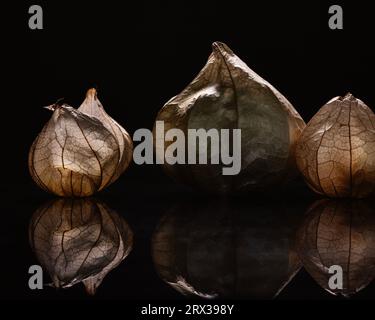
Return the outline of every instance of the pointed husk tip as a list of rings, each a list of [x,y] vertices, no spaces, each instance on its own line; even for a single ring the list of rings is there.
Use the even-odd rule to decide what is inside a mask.
[[[96,88],[91,88],[87,90],[86,94],[86,98],[94,98],[94,100],[97,96],[97,92]]]
[[[63,104],[64,98],[61,98],[59,99],[54,103],[50,105],[44,106],[44,108],[49,110],[54,111],[59,107],[61,107],[64,103]]]
[[[233,53],[233,52],[225,43],[217,41],[216,41],[212,43],[212,47],[213,51],[221,54],[225,54],[224,53],[232,55]]]
[[[355,100],[356,98],[349,92],[344,95],[345,96],[340,97],[340,100]]]

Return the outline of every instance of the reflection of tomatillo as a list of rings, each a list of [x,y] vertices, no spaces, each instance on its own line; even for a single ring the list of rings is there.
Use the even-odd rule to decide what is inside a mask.
[[[294,232],[300,216],[285,212],[282,207],[263,205],[242,206],[238,204],[204,202],[193,204],[182,204],[173,209],[170,213],[163,217],[154,233],[152,241],[152,253],[155,267],[161,278],[167,283],[182,294],[210,298],[236,297],[262,299],[275,297],[289,283],[301,266],[293,247]]]
[[[82,281],[89,294],[94,294],[106,274],[119,265],[122,260],[130,253],[133,243],[133,234],[127,223],[113,211],[102,203],[92,199],[58,199],[41,206],[34,214],[31,220],[29,228],[29,237],[32,248],[41,264],[47,269],[55,287],[69,287]]]
[[[321,200],[314,203],[308,211],[307,217],[297,233],[297,250],[305,268],[322,288],[335,295],[341,294],[345,296],[350,296],[364,288],[375,278],[375,218],[373,206],[363,201],[345,201]],[[338,288],[342,279],[342,289]]]

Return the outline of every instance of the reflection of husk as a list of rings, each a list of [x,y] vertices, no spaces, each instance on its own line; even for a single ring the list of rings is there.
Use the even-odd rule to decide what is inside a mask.
[[[241,172],[235,176],[223,176],[222,171],[224,164],[210,164],[211,154],[210,145],[207,146],[208,164],[178,164],[170,165],[164,161],[163,167],[168,174],[178,181],[194,186],[209,192],[221,194],[246,190],[261,190],[285,181],[295,171],[294,150],[296,142],[305,124],[293,106],[270,84],[254,72],[223,43],[215,42],[213,46],[213,51],[204,67],[194,80],[178,95],[169,100],[159,112],[156,120],[164,121],[165,131],[176,128],[181,129],[187,138],[187,129],[241,129]],[[172,141],[166,141],[156,146],[156,154],[164,158],[164,150],[171,145]],[[229,144],[229,150],[233,149],[233,143]]]
[[[335,295],[351,296],[364,288],[375,278],[375,224],[374,205],[364,201],[345,201],[321,200],[316,202],[310,207],[307,217],[297,233],[297,248],[301,261],[308,272],[322,288]],[[334,265],[339,265],[343,271],[343,289],[330,289],[329,280],[334,274],[329,272],[329,268]]]
[[[93,199],[58,199],[41,206],[34,214],[30,222],[29,231],[30,243],[39,261],[47,270],[51,277],[54,286],[64,288],[69,287],[82,281],[89,294],[93,295],[105,276],[125,259],[132,249],[133,239],[132,231],[126,222],[112,210],[104,204]]]
[[[294,216],[283,212],[282,208],[277,208],[256,206],[244,208],[235,205],[216,203],[201,203],[194,205],[180,205],[164,216],[154,234],[152,242],[152,250],[155,267],[163,280],[184,295],[191,295],[205,298],[236,297],[263,299],[275,297],[289,282],[300,268],[300,263],[293,248],[294,228],[298,219]]]

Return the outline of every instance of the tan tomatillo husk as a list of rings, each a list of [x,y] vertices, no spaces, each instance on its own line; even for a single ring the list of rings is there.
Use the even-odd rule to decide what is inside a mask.
[[[34,213],[29,226],[29,233],[30,243],[35,254],[40,263],[48,272],[53,282],[53,286],[57,288],[66,288],[82,282],[89,294],[93,295],[105,276],[125,259],[131,251],[133,244],[133,234],[127,223],[119,215],[102,203],[96,200],[87,198],[88,199],[62,199],[54,200],[42,206]]]
[[[78,110],[71,107],[66,104],[55,104],[48,107],[54,113],[34,142],[29,153],[29,170],[34,181],[43,189],[60,196],[71,196],[80,197],[89,196],[96,192],[101,190],[116,180],[127,168],[132,158],[132,142],[127,132],[109,116],[105,112],[96,95],[95,89],[90,89],[87,93],[86,99]]]
[[[375,184],[375,115],[368,106],[350,94],[343,97],[336,97],[323,106],[309,122],[303,132],[296,148],[296,159],[298,167],[308,185],[317,193],[331,197],[345,197],[362,198],[374,193]]]
[[[297,234],[296,248],[304,267],[322,288],[335,295],[351,296],[366,287],[375,277],[375,224],[374,205],[363,200],[326,200],[316,201],[310,208],[305,220]],[[341,281],[342,287],[337,286]]]
[[[215,42],[213,46],[213,51],[204,67],[193,81],[178,95],[174,97],[165,104],[158,114],[156,120],[164,122],[165,131],[174,128],[182,129],[186,137],[188,129],[241,129],[241,171],[236,175],[222,175],[223,164],[210,164],[210,158],[211,152],[209,144],[207,148],[208,164],[177,164],[171,165],[165,162],[163,167],[167,173],[178,181],[214,193],[224,194],[244,190],[261,190],[283,182],[295,172],[294,150],[296,142],[305,124],[301,117],[287,99],[270,84],[254,72],[223,43]],[[166,141],[162,147],[156,146],[157,155],[164,152],[172,142]],[[228,149],[233,149],[233,143]],[[198,143],[196,152],[198,155]]]

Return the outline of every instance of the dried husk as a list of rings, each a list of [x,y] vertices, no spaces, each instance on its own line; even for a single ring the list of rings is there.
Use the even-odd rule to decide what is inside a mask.
[[[123,173],[131,161],[132,153],[132,142],[126,131],[106,114],[101,104],[97,98],[95,89],[90,89],[82,106],[77,110],[66,104],[57,104],[47,107],[54,111],[52,116],[31,146],[29,153],[29,170],[34,181],[45,190],[60,196],[71,196],[80,197],[89,196],[111,184]]]
[[[350,296],[365,288],[375,277],[375,224],[374,205],[363,200],[341,201],[325,199],[315,202],[308,211],[306,219],[298,231],[296,244],[297,250],[304,267],[320,286],[332,294],[337,295]],[[329,268],[333,266],[340,266],[342,270],[342,289],[330,287],[329,281],[337,272],[329,272]]]
[[[168,174],[178,181],[210,192],[224,194],[244,190],[261,190],[283,182],[293,174],[295,170],[294,150],[296,142],[305,124],[293,106],[270,84],[254,72],[223,43],[215,42],[213,46],[213,51],[204,67],[193,81],[178,95],[174,97],[165,104],[158,114],[156,120],[164,121],[165,131],[174,128],[182,129],[187,137],[187,129],[241,129],[241,170],[239,174],[234,176],[224,176],[222,172],[223,164],[210,164],[210,144],[207,149],[208,159],[208,164],[177,164],[171,165],[165,162],[162,166]],[[167,149],[171,142],[166,141],[163,149]],[[164,154],[162,149],[157,147],[157,154]],[[228,147],[232,151],[233,143]]]
[[[133,244],[133,234],[126,221],[115,212],[99,201],[87,198],[88,199],[59,199],[49,202],[42,206],[34,213],[29,226],[29,237],[31,246],[37,258],[41,264],[48,272],[53,282],[53,286],[57,288],[67,288],[82,282],[90,295],[94,294],[105,276],[125,259],[131,251]]]
[[[88,115],[95,118],[99,119],[107,130],[113,134],[117,141],[120,155],[120,157],[116,171],[111,180],[110,183],[114,182],[126,169],[129,165],[132,160],[132,156],[133,146],[132,141],[130,136],[125,129],[121,126],[112,118],[106,113],[102,105],[97,96],[97,91],[92,88],[87,91],[86,98],[77,110]]]
[[[343,198],[341,197],[363,198],[374,193],[375,185],[375,115],[365,103],[348,93],[345,97],[335,97],[322,107],[306,126],[297,145],[296,152],[296,159],[298,167],[308,185],[317,193],[330,197]]]

